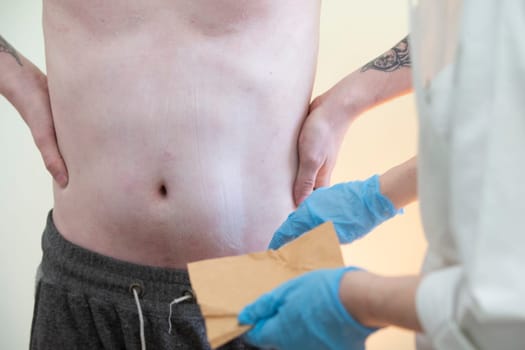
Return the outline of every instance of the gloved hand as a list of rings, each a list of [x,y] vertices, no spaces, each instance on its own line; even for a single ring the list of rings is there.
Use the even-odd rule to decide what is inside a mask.
[[[338,184],[331,187],[317,189],[299,205],[297,209],[289,215],[287,219],[276,231],[269,245],[269,249],[276,249],[306,232],[327,221],[332,221],[341,243],[349,243],[356,239],[361,237],[386,220],[403,211],[396,210],[391,201],[380,193],[379,175],[375,175],[364,181],[355,181]]]
[[[313,271],[287,282],[270,292],[261,296],[258,300],[244,308],[239,315],[238,319],[240,324],[249,324],[254,326],[245,336],[246,341],[258,347],[285,350],[316,350],[325,349],[336,350],[340,349],[351,350],[364,349],[364,343],[367,337],[377,329],[365,327],[350,316],[341,302],[339,295],[340,282],[345,272],[358,269],[354,268],[340,268]]]

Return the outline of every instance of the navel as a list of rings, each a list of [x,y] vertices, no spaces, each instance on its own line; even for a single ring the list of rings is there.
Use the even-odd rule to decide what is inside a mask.
[[[158,191],[161,197],[167,197],[168,193],[168,192],[167,188],[165,184],[161,184]]]

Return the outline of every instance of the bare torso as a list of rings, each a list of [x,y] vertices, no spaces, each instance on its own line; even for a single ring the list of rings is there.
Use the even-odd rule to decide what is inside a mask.
[[[49,91],[59,147],[69,171],[69,185],[64,189],[55,188],[54,220],[61,233],[69,240],[88,249],[123,260],[155,266],[182,267],[190,261],[265,249],[274,231],[293,208],[292,187],[297,167],[297,136],[308,107],[314,77],[318,36],[320,0],[132,0],[102,1],[44,0],[44,23]]]

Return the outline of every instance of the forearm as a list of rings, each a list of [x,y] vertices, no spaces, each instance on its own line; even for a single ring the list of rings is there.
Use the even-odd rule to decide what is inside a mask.
[[[5,39],[0,36],[0,94],[7,98],[18,111],[30,130],[34,141],[42,156],[46,168],[61,187],[66,187],[68,179],[67,168],[58,148],[47,83],[47,77],[33,64],[14,49]]]
[[[18,53],[0,34],[0,53],[4,53],[12,57],[19,66],[23,66],[21,59]]]
[[[380,185],[381,193],[388,198],[398,210],[409,204],[417,199],[417,157],[412,157],[411,159],[389,170],[380,176]]]
[[[394,98],[410,92],[412,88],[410,49],[408,42],[408,36],[391,49],[350,74],[337,84],[335,88],[342,91],[344,107],[348,115],[357,116],[366,110],[376,106]]]
[[[24,71],[24,67],[21,56],[0,34],[0,94],[8,97],[14,93],[17,79]]]
[[[43,87],[47,91],[46,77],[36,66],[15,50],[15,48],[10,44],[0,35],[0,94],[7,98],[19,112],[23,118],[31,112],[29,109],[35,105],[30,99],[40,98],[36,92],[41,91]]]
[[[341,282],[340,289],[340,296],[343,304],[349,313],[359,322],[368,327],[382,327],[392,325],[416,331],[423,330],[417,315],[415,298],[420,279],[418,276],[386,277],[377,275],[363,271],[352,271],[345,274]]]

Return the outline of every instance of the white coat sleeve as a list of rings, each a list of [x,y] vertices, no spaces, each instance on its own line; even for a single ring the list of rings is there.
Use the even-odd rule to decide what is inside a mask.
[[[481,94],[465,98],[466,107],[459,104],[450,126],[451,130],[450,210],[451,226],[456,238],[457,259],[446,267],[424,275],[417,293],[416,302],[418,314],[427,337],[435,349],[525,349],[525,42],[522,37],[525,32],[525,6],[524,1],[466,0],[464,9],[472,13],[463,15],[463,26],[474,25],[471,35],[464,27],[462,38],[457,77],[462,90],[474,81]],[[471,67],[483,64],[490,66],[476,73]],[[485,8],[485,13],[478,12],[472,7]],[[487,37],[477,35],[483,30],[487,31]],[[484,22],[489,14],[492,20]]]

